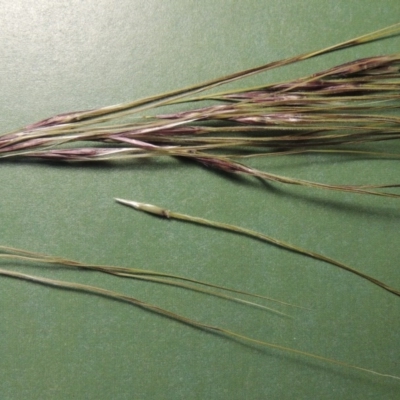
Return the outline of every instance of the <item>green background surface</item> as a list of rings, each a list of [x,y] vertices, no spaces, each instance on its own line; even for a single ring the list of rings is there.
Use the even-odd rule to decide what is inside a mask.
[[[282,318],[271,313],[177,289],[107,277],[99,274],[0,262],[1,267],[118,290],[206,323],[215,324],[247,335],[400,376],[400,299],[350,274],[330,266],[250,239],[193,225],[155,218],[114,204],[113,197],[149,202],[182,212],[245,226],[342,260],[400,288],[399,203],[395,200],[264,184],[252,179],[230,178],[194,164],[168,159],[126,164],[68,165],[16,161],[0,162],[0,243],[88,262],[128,266],[171,272],[274,297],[305,306],[312,310],[280,308],[294,319]],[[163,92],[289,56],[327,46],[399,21],[400,1],[228,1],[150,0],[96,1],[1,1],[0,6],[0,128],[3,133],[61,112],[104,106]],[[247,345],[189,327],[128,305],[87,294],[64,291],[1,277],[0,282],[0,399],[399,399],[400,382],[373,376],[260,347]],[[400,168],[398,161],[349,160],[343,157],[304,156],[252,161],[253,165],[275,173],[329,183],[372,183],[399,182]],[[399,37],[318,58],[245,81],[245,85],[294,78],[356,58],[399,51]],[[393,150],[396,145],[387,143],[382,148]]]

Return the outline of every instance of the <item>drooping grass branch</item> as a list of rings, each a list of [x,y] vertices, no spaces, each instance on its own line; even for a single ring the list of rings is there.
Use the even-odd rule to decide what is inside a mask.
[[[400,296],[400,290],[396,289],[381,281],[363,272],[337,260],[292,244],[255,231],[234,225],[205,219],[176,212],[150,204],[116,198],[116,201],[124,205],[134,208],[134,209],[169,219],[175,219],[197,224],[228,231],[239,234],[251,237],[277,246],[330,264],[352,273],[378,286],[395,295]]]

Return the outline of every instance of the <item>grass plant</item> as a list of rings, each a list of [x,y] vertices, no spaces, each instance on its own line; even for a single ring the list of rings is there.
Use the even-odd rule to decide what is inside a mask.
[[[338,152],[347,155],[399,158],[400,153],[361,148],[367,143],[398,140],[400,136],[400,118],[392,113],[399,108],[400,69],[400,54],[376,56],[351,61],[302,78],[245,89],[203,94],[219,86],[263,72],[342,49],[399,34],[400,23],[387,28],[323,49],[273,62],[189,87],[131,102],[95,109],[60,114],[29,125],[20,130],[0,135],[0,158],[29,158],[59,161],[104,161],[168,156],[192,159],[209,167],[231,173],[245,174],[274,182],[309,187],[398,198],[399,194],[386,189],[399,188],[399,182],[362,185],[350,184],[332,184],[282,176],[255,169],[242,163],[249,157],[282,156],[311,152],[320,152],[327,155]],[[198,101],[207,102],[206,106],[167,113],[159,111],[162,106],[178,104],[188,105]],[[154,115],[143,114],[151,111]]]
[[[395,198],[400,197],[393,189],[400,187],[400,183],[336,184],[309,181],[275,174],[253,168],[243,163],[251,157],[287,156],[304,153],[339,154],[377,158],[399,158],[400,154],[362,146],[400,139],[400,117],[394,114],[400,108],[400,54],[375,56],[352,61],[297,79],[238,90],[215,92],[217,87],[263,72],[339,50],[400,34],[400,23],[387,28],[326,48],[266,64],[185,88],[135,101],[101,108],[60,114],[29,125],[19,130],[0,135],[0,159],[33,159],[72,162],[112,161],[157,157],[176,157],[190,159],[214,169],[261,178],[273,182],[322,189]],[[4,262],[14,261],[100,272],[123,278],[129,278],[178,287],[269,310],[282,315],[282,312],[242,297],[248,296],[290,305],[284,302],[192,279],[160,272],[111,266],[93,265],[4,246],[0,246],[0,259]],[[256,345],[264,346],[387,378],[400,379],[396,376],[273,343],[263,341],[223,328],[203,323],[130,296],[103,288],[41,277],[1,268],[0,275],[65,289],[83,291],[128,303],[178,321],[190,326]],[[245,228],[173,212],[153,205],[118,199],[120,203],[160,216],[192,222],[249,236],[336,266],[354,274],[398,296],[400,291],[353,267],[323,255]],[[179,106],[192,108],[171,112],[169,106]]]

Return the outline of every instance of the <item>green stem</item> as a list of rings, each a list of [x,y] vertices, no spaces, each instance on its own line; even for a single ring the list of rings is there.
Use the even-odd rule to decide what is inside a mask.
[[[323,255],[294,245],[263,234],[259,232],[233,225],[209,220],[202,218],[187,215],[171,211],[154,205],[116,198],[115,200],[120,203],[138,210],[166,218],[171,219],[176,219],[211,227],[228,231],[244,235],[270,243],[282,248],[319,260],[320,260],[343,269],[361,277],[395,295],[400,296],[400,291],[371,276],[364,273],[348,265],[329,257]]]
[[[147,270],[104,265],[86,264],[76,261],[63,258],[50,256],[5,246],[0,246],[0,251],[6,254],[0,254],[0,259],[17,260],[31,262],[37,262],[47,264],[60,265],[64,267],[76,268],[106,273],[118,277],[129,278],[163,284],[182,288],[240,303],[249,305],[267,310],[284,316],[288,315],[269,307],[253,302],[211,290],[209,289],[215,289],[224,291],[272,301],[281,304],[298,308],[305,308],[300,306],[295,305],[268,297],[250,293],[202,281],[171,274]],[[195,284],[200,286],[192,285]]]
[[[229,337],[233,339],[238,339],[244,342],[271,348],[277,350],[310,358],[320,361],[386,378],[400,380],[400,377],[382,373],[369,369],[357,366],[333,359],[284,346],[256,339],[222,328],[213,325],[205,324],[151,304],[130,296],[117,292],[94,286],[46,278],[3,269],[0,269],[0,275],[36,283],[57,288],[84,292],[128,303],[177,321],[195,328]]]

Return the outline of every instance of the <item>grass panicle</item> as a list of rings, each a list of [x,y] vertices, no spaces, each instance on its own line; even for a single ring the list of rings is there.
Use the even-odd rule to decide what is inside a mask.
[[[31,158],[58,161],[104,161],[156,157],[174,157],[189,158],[210,167],[232,173],[240,173],[265,179],[272,182],[324,189],[397,198],[399,194],[385,190],[400,187],[398,182],[366,185],[343,184],[336,185],[308,181],[257,170],[238,162],[250,157],[281,156],[311,152],[319,152],[327,156],[338,152],[347,155],[399,158],[400,154],[361,148],[364,144],[398,140],[400,136],[400,118],[392,113],[400,107],[400,54],[374,56],[351,61],[302,78],[245,89],[206,94],[211,89],[260,73],[349,47],[400,34],[400,23],[375,32],[326,48],[266,64],[185,88],[127,103],[90,110],[60,114],[29,125],[18,131],[0,135],[0,158]],[[177,112],[162,113],[161,107],[179,103],[187,105],[197,101],[207,101],[209,105]],[[156,115],[146,115],[150,111]]]

